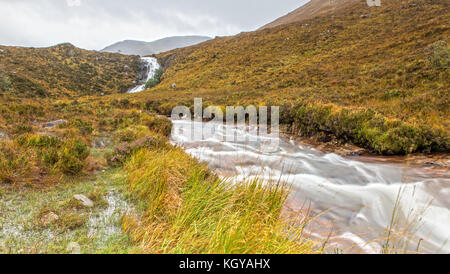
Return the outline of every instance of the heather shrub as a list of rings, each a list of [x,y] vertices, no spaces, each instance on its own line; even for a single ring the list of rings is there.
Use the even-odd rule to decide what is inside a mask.
[[[65,142],[58,153],[58,160],[55,166],[62,172],[69,175],[75,175],[81,172],[85,165],[85,161],[89,154],[89,150],[87,146],[79,140],[75,139],[72,139]]]

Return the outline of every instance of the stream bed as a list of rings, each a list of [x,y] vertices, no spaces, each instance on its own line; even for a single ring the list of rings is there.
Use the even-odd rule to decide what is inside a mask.
[[[438,171],[421,166],[410,166],[400,161],[373,161],[368,157],[344,157],[331,153],[325,153],[293,140],[276,137],[260,137],[246,125],[230,126],[219,123],[205,123],[182,120],[173,120],[172,144],[182,146],[187,153],[208,164],[218,175],[231,181],[258,178],[264,181],[284,181],[292,186],[291,194],[285,206],[287,211],[302,214],[306,212],[313,217],[306,229],[312,238],[322,242],[327,241],[327,252],[376,253],[391,252],[450,253],[450,174],[446,169]],[[261,143],[270,141],[270,138],[277,138],[278,146],[271,150],[261,149]],[[196,138],[190,133],[202,131],[207,124],[210,134],[201,138]],[[227,141],[226,134],[239,135],[241,140]]]

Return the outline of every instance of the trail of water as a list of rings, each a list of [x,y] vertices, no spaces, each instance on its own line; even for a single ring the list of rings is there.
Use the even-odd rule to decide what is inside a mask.
[[[156,58],[152,57],[142,57],[141,59],[145,64],[147,72],[147,75],[144,82],[141,84],[128,91],[128,93],[138,93],[144,91],[145,89],[146,82],[153,78],[154,77],[156,72],[160,67],[158,63]]]
[[[208,123],[208,132],[212,133],[205,138],[195,139],[186,128],[193,126],[193,132],[200,130],[205,123],[177,120],[173,120],[174,127],[171,139],[173,144],[180,145],[190,154],[207,163],[220,175],[235,180],[243,180],[257,177],[267,181],[280,179],[294,185],[289,204],[290,209],[301,210],[305,203],[310,202],[314,214],[321,214],[310,227],[316,238],[326,239],[332,229],[331,246],[351,252],[381,253],[385,242],[386,230],[394,219],[392,238],[389,243],[391,248],[414,251],[419,247],[419,252],[450,253],[450,177],[448,173],[432,173],[418,167],[413,168],[397,163],[382,163],[366,162],[344,158],[335,154],[327,154],[288,140],[279,140],[279,146],[277,150],[266,152],[261,149],[261,143],[267,141],[252,135],[254,131],[248,131],[245,126],[234,127],[230,131],[240,137],[249,137],[242,141],[225,141],[225,136],[230,133],[228,125]]]

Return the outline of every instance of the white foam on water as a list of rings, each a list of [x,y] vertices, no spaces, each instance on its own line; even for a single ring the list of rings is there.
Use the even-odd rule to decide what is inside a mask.
[[[245,131],[243,125],[233,129],[241,137],[250,137],[245,141],[226,141],[225,136],[228,126],[216,123],[208,123],[208,132],[213,127],[213,132],[205,139],[195,138],[191,134],[192,130],[199,130],[204,123],[181,120],[173,120],[174,127],[171,138],[173,144],[182,146],[186,152],[206,163],[217,172],[219,176],[229,178],[231,182],[257,178],[264,181],[284,181],[293,185],[292,196],[304,201],[312,201],[317,212],[326,212],[320,217],[332,221],[334,228],[341,237],[358,245],[363,252],[379,254],[382,243],[374,243],[375,239],[382,239],[387,235],[386,230],[391,226],[392,216],[395,211],[395,225],[391,234],[404,234],[410,236],[402,239],[405,249],[415,251],[420,241],[419,252],[450,253],[450,216],[449,203],[445,203],[450,197],[450,181],[449,177],[439,178],[419,177],[407,167],[397,163],[371,163],[348,159],[335,154],[325,154],[308,147],[304,147],[291,140],[279,140],[279,149],[268,153],[260,149],[263,140],[252,135],[255,131]]]
[[[138,93],[144,91],[145,89],[146,82],[153,78],[155,75],[157,70],[160,69],[160,65],[158,63],[157,59],[153,57],[142,57],[141,59],[145,64],[147,71],[147,76],[144,83],[139,85],[128,91],[128,93]]]

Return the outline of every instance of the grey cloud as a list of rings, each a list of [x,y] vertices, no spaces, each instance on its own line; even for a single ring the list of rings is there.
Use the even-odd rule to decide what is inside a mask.
[[[0,44],[5,45],[34,46],[38,47],[49,46],[63,42],[70,42],[80,47],[90,49],[100,49],[107,45],[121,40],[130,39],[150,41],[165,37],[177,35],[204,35],[213,36],[231,35],[244,31],[251,31],[271,21],[304,4],[308,0],[188,0],[128,0],[124,1],[116,0],[0,0]]]

